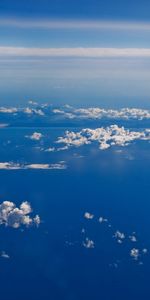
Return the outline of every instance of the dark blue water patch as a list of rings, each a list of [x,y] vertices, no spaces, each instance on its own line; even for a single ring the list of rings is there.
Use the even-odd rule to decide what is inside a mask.
[[[149,267],[150,263],[149,253],[150,249],[149,232],[150,225],[149,214],[150,206],[149,202],[150,196],[149,180],[150,174],[149,143],[145,142],[136,142],[127,147],[114,147],[105,151],[99,151],[97,144],[86,146],[57,153],[46,153],[33,149],[38,143],[25,138],[25,136],[41,129],[21,129],[14,131],[11,127],[1,131],[1,140],[4,142],[10,139],[11,143],[0,148],[1,161],[21,161],[31,163],[52,163],[64,159],[69,167],[65,170],[0,170],[0,203],[6,200],[13,201],[18,206],[24,201],[30,201],[34,215],[39,214],[41,218],[41,223],[39,227],[24,228],[14,229],[0,225],[0,251],[6,251],[9,255],[10,259],[0,258],[0,283],[2,300],[35,299],[39,300],[60,299],[69,300],[92,299],[96,300],[101,299],[107,300],[114,299],[148,299],[150,294],[149,281],[150,271]],[[44,129],[42,132],[45,137],[46,146],[50,145],[58,136],[63,134],[66,129]],[[135,230],[137,237],[138,243],[131,243],[128,238],[119,245],[113,237],[117,229],[129,236]],[[141,258],[143,265],[141,265],[130,257],[130,251],[133,247],[149,249],[147,255]],[[94,241],[95,248],[89,250],[82,245],[86,237]],[[112,227],[107,224],[100,224],[98,220],[100,216],[107,218]],[[84,218],[85,212],[89,212],[95,216],[91,221]],[[81,233],[84,227],[86,233]],[[17,149],[16,145],[21,145]]]

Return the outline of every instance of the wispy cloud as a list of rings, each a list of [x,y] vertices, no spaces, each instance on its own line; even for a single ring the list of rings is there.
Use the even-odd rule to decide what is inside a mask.
[[[80,29],[88,30],[90,29],[103,30],[150,30],[150,23],[148,22],[130,22],[126,21],[98,20],[61,20],[43,19],[45,20],[39,19],[29,19],[9,18],[0,18],[0,26],[3,27],[10,27],[23,28],[30,29],[28,28],[43,29],[61,29],[59,30],[66,29],[77,29],[82,30]]]
[[[150,48],[86,48],[82,47],[72,48],[41,48],[9,47],[1,46],[0,49],[0,57],[9,57],[13,56],[18,57],[89,57],[93,58],[106,57],[150,57]]]

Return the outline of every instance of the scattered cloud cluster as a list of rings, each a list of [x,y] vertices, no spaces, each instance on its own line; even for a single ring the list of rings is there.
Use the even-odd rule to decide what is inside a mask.
[[[41,110],[43,109],[36,109],[28,107],[27,107],[23,109],[23,112],[26,114],[30,115],[35,114],[40,116],[44,116],[45,115],[43,111]]]
[[[60,161],[59,163],[49,164],[23,164],[11,162],[0,162],[0,170],[21,170],[32,169],[37,170],[35,169],[44,170],[52,170],[56,169],[59,170],[63,170],[67,168],[67,167],[64,161]]]
[[[131,234],[120,231],[119,229],[115,230],[115,226],[109,220],[109,219],[103,216],[98,217],[93,214],[89,212],[85,212],[83,216],[87,223],[84,222],[84,226],[81,230],[81,239],[78,241],[67,241],[66,244],[68,246],[73,246],[78,245],[83,247],[87,249],[95,249],[100,247],[104,247],[104,241],[100,243],[99,237],[102,232],[102,236],[107,234],[110,240],[110,243],[113,243],[115,247],[116,251],[115,258],[113,254],[112,259],[111,257],[112,262],[107,264],[111,267],[118,268],[119,264],[124,261],[134,261],[139,265],[143,265],[144,258],[148,253],[148,249],[140,246],[140,241],[138,241],[136,233],[132,232]],[[90,228],[90,224],[92,227],[96,225],[96,231],[98,234],[98,241],[95,235],[95,230],[94,233],[94,240],[91,236],[92,234]],[[122,252],[122,258],[120,257],[116,258],[119,249],[120,255]],[[89,235],[89,229],[90,230],[90,238]],[[98,224],[100,224],[101,230]],[[113,246],[111,244],[110,248]],[[116,247],[115,245],[114,243],[116,243]],[[108,241],[107,246],[108,248]]]
[[[134,119],[141,120],[146,119],[150,119],[150,110],[145,109],[131,108],[123,108],[119,110],[111,109],[105,109],[97,107],[83,108],[79,108],[77,109],[71,106],[66,106],[62,109],[53,109],[53,113],[63,116],[66,118],[71,119],[100,119],[104,118],[113,119],[120,119],[127,120]]]
[[[94,242],[95,241],[88,239],[90,238],[86,238],[84,242],[83,240],[83,246],[88,249],[91,249],[95,247]]]
[[[109,230],[109,234],[111,231],[111,236],[112,240],[116,241],[118,245],[119,244],[125,244],[125,249],[128,251],[127,256],[132,258],[134,260],[140,264],[144,263],[142,261],[143,256],[148,253],[148,252],[147,248],[132,247],[133,242],[136,246],[138,242],[137,237],[135,232],[134,232],[130,235],[126,234],[123,232],[117,229],[115,232],[111,223],[110,223],[108,219],[102,216],[98,217],[100,218],[95,218],[95,217],[92,213],[88,212],[85,212],[84,217],[86,219],[90,222],[94,219],[102,225],[104,223],[106,223],[105,230],[108,228]],[[96,246],[96,242],[92,241],[94,240],[90,238],[87,236],[86,228],[82,228],[81,232],[84,236],[84,238],[82,244],[85,248],[90,249],[95,248]],[[118,266],[117,262],[112,265],[116,267]]]
[[[19,208],[17,207],[16,207],[15,203],[9,201],[5,201],[0,204],[0,225],[5,224],[3,225],[15,228],[18,228],[23,225],[28,227],[29,226],[33,224],[39,225],[40,223],[40,218],[37,214],[35,217],[31,217],[31,215],[30,215],[32,211],[30,204],[27,201],[22,203]]]
[[[42,108],[25,107],[22,108],[20,107],[16,108],[18,107],[16,107],[0,107],[0,113],[7,114],[16,114],[23,113],[27,115],[35,115],[33,114],[40,116],[44,116],[45,114],[43,110],[42,109]]]
[[[112,125],[105,128],[101,127],[102,128],[90,129],[91,128],[82,129],[81,131],[77,132],[70,131],[66,131],[64,137],[59,137],[57,141],[56,142],[58,143],[65,144],[68,148],[72,146],[79,147],[83,145],[91,144],[93,142],[98,142],[100,150],[104,150],[112,146],[127,146],[132,142],[136,140],[150,140],[150,130],[146,129],[143,131],[131,131],[128,129],[123,128],[125,127],[120,127],[117,125]]]
[[[49,104],[40,104],[36,102],[31,100],[26,107],[0,107],[0,113],[18,115],[22,113],[28,116],[33,116],[35,115],[40,118],[47,117],[49,118],[49,122],[51,119],[55,120],[56,115],[58,119],[79,120],[97,120],[101,119],[128,120],[149,120],[150,118],[150,110],[146,109],[134,108],[110,109],[105,109],[100,107],[76,108],[69,105],[65,105],[62,107],[54,107],[53,105]]]

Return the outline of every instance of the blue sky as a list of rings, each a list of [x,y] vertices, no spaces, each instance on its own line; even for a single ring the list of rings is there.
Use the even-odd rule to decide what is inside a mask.
[[[144,20],[149,20],[149,16],[150,4],[148,0],[141,1],[139,0],[135,1],[135,0],[130,1],[128,0],[124,1],[116,0],[76,0],[78,1],[70,0],[37,0],[30,0],[26,1],[24,0],[20,1],[16,0],[2,0],[0,4],[0,8],[1,14],[6,15],[12,15],[24,17],[29,17],[27,16],[35,17],[39,16],[57,18],[81,18],[85,19],[89,18],[96,19],[94,18],[103,19],[117,19]]]
[[[130,106],[149,105],[149,98],[150,90],[149,85],[150,71],[149,67],[150,47],[150,41],[149,37],[150,29],[150,25],[148,13],[150,8],[150,3],[147,1],[83,1],[71,1],[65,0],[45,1],[10,1],[6,0],[0,2],[0,66],[1,70],[0,81],[0,87],[1,91],[0,100],[1,104],[8,102],[23,102],[28,100],[28,98],[35,98],[40,101],[46,100],[67,103],[80,104],[82,101],[86,105],[93,103],[101,105],[125,106],[130,104]]]

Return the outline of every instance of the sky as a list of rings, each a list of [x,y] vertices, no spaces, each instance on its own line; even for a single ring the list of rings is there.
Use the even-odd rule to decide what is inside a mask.
[[[69,1],[65,0],[47,1],[10,1],[6,0],[0,2],[0,66],[1,70],[0,79],[0,87],[1,91],[0,100],[1,104],[26,102],[30,98],[40,101],[46,100],[63,104],[66,103],[80,105],[78,104],[90,105],[93,103],[97,105],[108,106],[141,106],[148,107],[150,90],[149,84],[150,72],[149,66],[150,50],[150,42],[149,38],[150,26],[149,14],[150,4],[148,1],[126,1],[122,2],[109,0],[105,1]]]
[[[31,299],[41,300],[98,299],[135,300],[148,299],[150,292],[149,280],[150,276],[150,245],[149,232],[150,190],[149,186],[150,170],[150,46],[150,0],[0,0],[0,175],[0,266],[1,300],[21,300]]]

